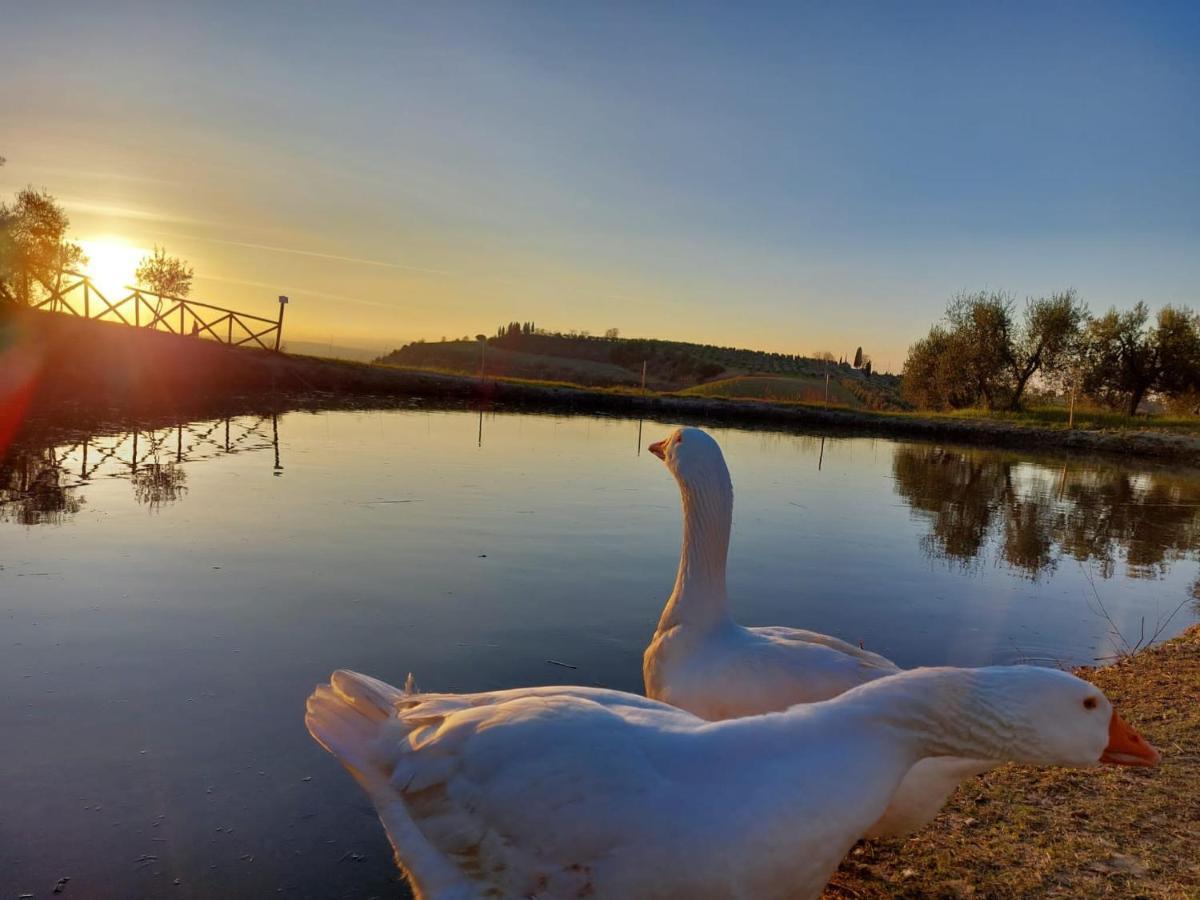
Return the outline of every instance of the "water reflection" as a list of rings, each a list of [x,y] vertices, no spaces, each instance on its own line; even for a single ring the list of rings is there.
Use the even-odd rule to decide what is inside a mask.
[[[35,811],[0,835],[0,883],[20,891],[70,875],[70,890],[86,897],[406,897],[382,833],[336,764],[307,737],[298,711],[316,680],[345,665],[401,683],[410,670],[428,688],[465,691],[570,681],[640,691],[642,654],[675,576],[680,544],[677,485],[644,446],[671,433],[681,422],[511,412],[501,407],[376,409],[357,406],[346,410],[308,409],[154,429],[125,425],[123,433],[29,436],[0,463],[0,517],[26,526],[69,521],[67,528],[0,527],[0,724],[0,774],[0,809]],[[711,427],[729,459],[738,497],[729,583],[739,619],[800,626],[862,642],[905,665],[979,665],[1033,660],[1070,665],[1111,655],[1116,630],[1134,643],[1168,621],[1164,637],[1190,622],[1196,564],[1173,561],[1195,555],[1200,473],[1159,468],[947,449],[870,438]],[[1090,581],[1127,568],[1162,578]],[[63,740],[64,722],[88,740]],[[131,865],[147,854],[162,864]]]
[[[0,520],[28,526],[39,524],[61,524],[65,519],[79,511],[85,500],[76,495],[54,447],[46,447],[32,452],[11,451],[0,466]]]
[[[1104,579],[1112,577],[1121,565],[1129,578],[1163,577],[1173,561],[1196,558],[1200,545],[1200,479],[1195,472],[1175,470],[1132,470],[1101,462],[1070,460],[1053,467],[997,452],[916,445],[898,445],[892,458],[896,492],[929,523],[921,542],[925,554],[969,569],[980,565],[990,556],[1033,579],[1053,570],[1063,558],[1093,563]]]
[[[187,494],[187,473],[183,465],[234,453],[273,451],[273,474],[283,474],[279,447],[278,416],[243,416],[201,421],[167,428],[137,429],[110,435],[89,435],[70,441],[28,441],[11,447],[0,463],[0,520],[26,526],[64,524],[87,503],[83,492],[89,482],[99,479],[127,479],[131,484],[135,501],[153,511],[182,500]]]

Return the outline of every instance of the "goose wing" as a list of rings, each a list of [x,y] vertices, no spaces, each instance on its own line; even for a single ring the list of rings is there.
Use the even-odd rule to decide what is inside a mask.
[[[656,826],[645,817],[657,791],[670,791],[671,777],[647,750],[646,724],[653,724],[651,739],[698,726],[696,718],[666,705],[630,695],[590,688],[538,688],[469,695],[406,694],[365,676],[340,670],[310,698],[307,720],[311,733],[351,771],[370,795],[390,836],[398,859],[421,897],[543,896],[584,897],[595,891],[606,864],[644,843]]]

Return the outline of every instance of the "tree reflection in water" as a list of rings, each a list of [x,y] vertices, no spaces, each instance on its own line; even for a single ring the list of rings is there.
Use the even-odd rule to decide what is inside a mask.
[[[0,465],[0,520],[28,526],[43,524],[58,524],[79,511],[85,501],[74,493],[76,485],[61,466],[54,447],[47,447],[33,452],[10,451]]]
[[[153,510],[182,498],[187,493],[186,480],[186,472],[174,462],[161,463],[156,460],[141,467],[131,475],[135,498],[138,503],[147,505]]]
[[[10,447],[0,462],[0,522],[11,522],[25,526],[62,524],[84,506],[83,488],[95,478],[128,478],[132,484],[135,501],[154,510],[183,499],[187,492],[185,464],[232,453],[274,450],[273,471],[278,476],[283,470],[279,456],[277,415],[218,419],[161,429],[136,430],[121,434],[100,436],[91,435],[71,442],[38,442],[35,438]]]
[[[1128,577],[1151,578],[1165,575],[1172,561],[1197,557],[1200,546],[1200,476],[1179,470],[1133,471],[1102,462],[1070,460],[1056,465],[1035,463],[1007,453],[909,444],[897,446],[893,460],[896,491],[930,526],[921,543],[927,555],[966,567],[980,566],[992,550],[998,560],[1033,579],[1053,570],[1063,557],[1096,564],[1103,578],[1112,578],[1121,562]]]

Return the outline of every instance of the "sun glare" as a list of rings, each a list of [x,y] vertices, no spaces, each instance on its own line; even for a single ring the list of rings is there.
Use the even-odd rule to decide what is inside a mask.
[[[92,240],[81,240],[80,244],[88,258],[86,273],[99,290],[111,300],[125,293],[125,288],[134,284],[136,268],[142,259],[150,254],[149,250],[129,244],[117,238],[106,237]]]

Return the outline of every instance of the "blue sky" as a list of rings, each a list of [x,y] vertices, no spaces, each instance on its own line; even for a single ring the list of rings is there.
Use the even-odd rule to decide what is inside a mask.
[[[172,10],[154,6],[33,4],[8,12],[0,43],[11,85],[0,100],[0,189],[40,184],[64,198],[80,236],[165,244],[197,266],[197,293],[250,305],[291,290],[298,336],[381,344],[474,332],[515,316],[549,326],[675,337],[799,352],[867,348],[879,363],[895,366],[956,290],[989,287],[1035,296],[1073,285],[1092,306],[1200,302],[1200,4],[678,4],[672,3],[200,4]]]

